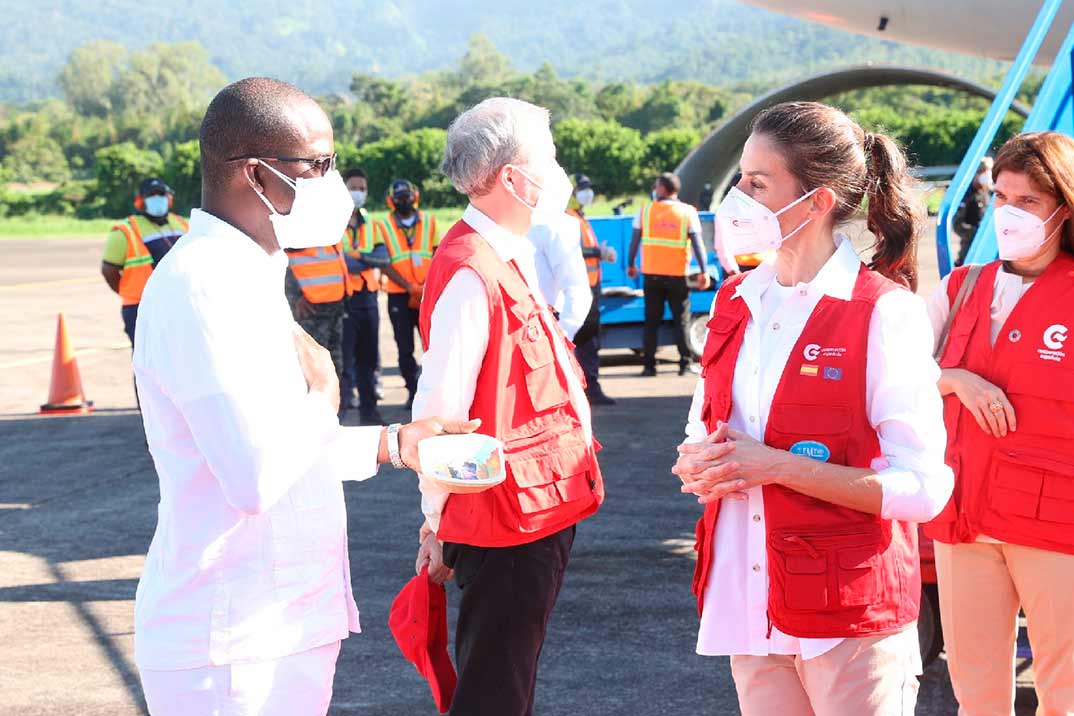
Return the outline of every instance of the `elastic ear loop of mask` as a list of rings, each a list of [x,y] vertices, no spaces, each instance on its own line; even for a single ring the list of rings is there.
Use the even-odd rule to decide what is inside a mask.
[[[819,187],[806,193],[793,202],[789,204],[777,212],[772,214],[777,217],[791,208],[805,200],[819,190]],[[797,234],[807,225],[813,220],[808,218],[786,236],[781,236],[781,242],[785,242]]]
[[[268,169],[278,176],[283,181],[297,193],[297,182],[293,180],[266,163],[259,161],[258,164]],[[270,201],[264,196],[262,192],[251,186],[259,198],[274,215],[280,215]]]
[[[539,191],[543,191],[543,185],[535,181],[529,174],[519,167],[514,165],[510,165],[532,184],[537,187]],[[515,199],[532,211],[536,210],[536,204],[531,205],[522,198],[514,189],[513,184],[510,189],[510,192]]]

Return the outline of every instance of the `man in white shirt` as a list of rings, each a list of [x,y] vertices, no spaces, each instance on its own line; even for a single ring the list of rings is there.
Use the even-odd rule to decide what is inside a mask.
[[[158,522],[138,588],[135,609],[135,656],[152,716],[207,714],[321,716],[327,712],[340,641],[360,628],[351,589],[342,480],[372,478],[381,462],[417,466],[416,441],[445,430],[436,419],[401,427],[342,428],[337,421],[339,383],[329,354],[294,324],[282,287],[289,260],[282,249],[334,244],[342,233],[353,204],[334,166],[332,125],[315,102],[295,87],[273,80],[255,77],[225,87],[210,104],[201,128],[202,209],[193,211],[190,231],[160,264],[146,287],[140,309],[152,319],[138,322],[134,365],[146,434],[160,482]],[[449,431],[468,431],[477,425],[447,424]]]
[[[538,284],[546,302],[558,311],[559,324],[571,341],[586,319],[592,302],[592,297],[581,247],[580,226],[577,220],[565,213],[554,215],[537,215],[527,235],[535,249],[535,265]]]
[[[525,237],[534,213],[563,215],[571,192],[570,180],[556,162],[547,110],[514,99],[491,98],[462,114],[449,127],[443,172],[471,200],[461,220],[446,234],[431,264],[421,309],[420,328],[426,348],[413,416],[437,414],[456,419],[482,419],[481,431],[504,442],[507,481],[482,493],[447,495],[422,480],[425,519],[416,568],[428,565],[433,580],[443,581],[453,571],[462,593],[455,642],[459,678],[450,713],[455,716],[532,716],[539,655],[549,619],[560,590],[578,522],[598,510],[604,495],[590,422],[590,411],[576,361],[537,284],[533,246]]]

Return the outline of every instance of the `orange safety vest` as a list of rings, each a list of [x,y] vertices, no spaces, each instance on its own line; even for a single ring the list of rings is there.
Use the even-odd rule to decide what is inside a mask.
[[[307,301],[314,304],[320,304],[340,301],[352,293],[348,274],[343,256],[342,242],[336,245],[295,250],[287,250],[289,266],[299,285]]]
[[[689,275],[690,251],[690,242],[688,236],[692,208],[679,202],[659,201],[646,204],[641,211],[642,273],[651,275],[684,276]]]
[[[346,254],[357,259],[361,259],[361,253],[370,253],[374,248],[373,236],[369,229],[369,222],[364,222],[356,229],[351,226],[347,227],[342,243]],[[372,267],[358,273],[350,272],[350,279],[353,292],[369,291],[376,292],[380,290],[380,279],[378,270]]]
[[[568,209],[566,213],[578,219],[580,225],[581,235],[581,244],[583,248],[598,248],[599,246],[596,235],[587,219],[578,211],[574,209]],[[590,287],[594,288],[600,285],[601,279],[601,258],[599,257],[586,257],[585,261]]]
[[[119,293],[123,306],[139,304],[147,281],[153,270],[154,260],[146,245],[142,229],[139,224],[143,222],[150,223],[148,219],[137,215],[130,215],[124,221],[115,225],[112,231],[119,230],[124,234],[127,244],[127,251],[119,281]],[[189,230],[188,222],[178,215],[169,213],[166,226],[169,234],[177,240]],[[173,223],[181,229],[180,233],[171,227]],[[154,235],[149,235],[145,238],[153,239]]]
[[[424,285],[434,250],[435,217],[419,211],[417,220],[412,227],[414,239],[413,245],[408,240],[404,228],[397,223],[393,213],[376,225],[381,235],[381,239],[387,246],[393,268],[407,281],[418,286]],[[402,287],[389,279],[387,285],[387,293],[406,293]]]

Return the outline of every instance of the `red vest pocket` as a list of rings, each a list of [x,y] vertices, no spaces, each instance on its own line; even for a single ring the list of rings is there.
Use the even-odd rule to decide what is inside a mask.
[[[880,558],[878,547],[845,548],[838,553],[838,563],[839,601],[842,606],[867,606],[877,603],[881,597],[879,564]]]
[[[770,413],[767,434],[771,446],[798,454],[804,454],[834,464],[846,465],[851,415],[849,408],[837,405],[821,406],[795,404],[774,404]]]
[[[539,337],[533,340],[527,340],[525,336],[518,344],[525,363],[525,380],[528,394],[535,411],[543,412],[568,403],[569,396],[556,368],[553,350],[545,333],[534,328],[531,334]],[[525,330],[530,331],[535,324],[531,323]]]
[[[1010,398],[1016,414],[1019,434],[1052,436],[1069,439],[1074,433],[1074,371],[1041,363],[1018,363],[1012,370],[1006,392]]]
[[[1074,549],[1074,459],[1041,450],[1020,449],[995,452],[989,477],[988,494],[988,508],[983,515],[982,528],[985,533],[998,535],[1003,540],[1034,545],[1043,541],[1066,551]]]

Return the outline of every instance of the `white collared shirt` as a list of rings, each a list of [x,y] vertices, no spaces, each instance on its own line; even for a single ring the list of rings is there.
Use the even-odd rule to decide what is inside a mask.
[[[135,654],[140,668],[170,670],[278,658],[339,640],[360,628],[351,590],[342,479],[366,479],[376,473],[380,428],[341,428],[327,397],[309,392],[298,360],[292,333],[294,323],[282,289],[287,260],[282,250],[270,256],[245,234],[204,211],[193,211],[189,232],[154,269],[140,304],[133,360],[147,440],[161,485],[158,522],[137,591],[135,610]]]
[[[483,282],[471,269],[460,269],[447,283],[432,310],[429,343],[422,360],[422,370],[413,407],[413,420],[437,416],[446,419],[468,419],[477,385],[477,380],[489,342],[489,304]],[[534,245],[524,237],[512,234],[472,205],[468,205],[461,219],[486,241],[503,261],[515,263],[539,306],[547,305],[538,286],[534,261]],[[586,442],[592,444],[591,412],[583,387],[573,368],[567,345],[549,323],[549,311],[542,311],[541,315],[552,338],[559,370],[566,376],[572,407],[582,426]],[[438,529],[440,517],[449,495],[424,478],[420,483],[423,513],[434,531]]]
[[[990,308],[990,340],[993,347],[1002,328],[1018,303],[1033,284],[1032,280],[1026,283],[1021,276],[1009,272],[1001,265],[995,277]],[[927,304],[928,313],[934,332],[937,345],[950,312],[951,306],[947,291],[950,275],[948,273],[929,297]]]
[[[916,522],[928,521],[942,509],[953,489],[953,475],[943,461],[946,442],[941,400],[936,385],[940,372],[931,357],[933,338],[922,300],[908,291],[897,290],[887,293],[876,302],[870,325],[867,356],[866,403],[870,425],[877,430],[882,456],[872,463],[883,485],[882,518]],[[703,655],[744,655],[799,654],[806,659],[819,656],[837,645],[842,639],[798,639],[773,628],[768,638],[768,579],[763,491],[760,487],[748,490],[748,500],[722,499],[696,652]],[[811,283],[782,288],[775,280],[775,262],[767,261],[743,278],[735,295],[746,303],[751,315],[733,373],[731,427],[763,442],[769,411],[782,373],[811,313],[824,295],[849,300],[859,271],[860,261],[847,237],[836,236],[837,250]],[[698,380],[686,430],[688,443],[702,441],[708,432],[700,417],[704,396],[704,380]]]
[[[537,221],[532,226],[527,236],[535,248],[535,265],[539,288],[548,304],[559,312],[559,323],[565,334],[572,340],[585,321],[592,303],[592,290],[589,284],[588,273],[581,247],[581,227],[577,218],[565,213]]]

